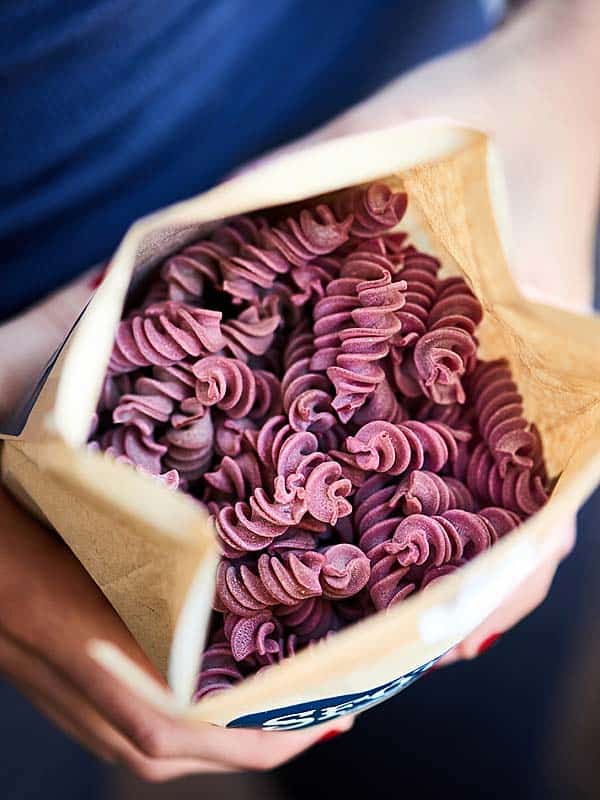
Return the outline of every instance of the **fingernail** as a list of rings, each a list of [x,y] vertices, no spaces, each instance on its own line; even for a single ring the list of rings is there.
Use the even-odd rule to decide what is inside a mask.
[[[91,277],[88,283],[88,287],[93,290],[95,290],[101,284],[103,280],[109,265],[108,261],[101,270],[100,270]]]
[[[319,743],[325,742],[330,740],[340,735],[343,731],[335,729],[331,729],[324,734],[316,741]]]
[[[478,651],[477,650],[479,656],[491,648],[501,637],[501,633],[495,633],[486,638],[479,646]]]

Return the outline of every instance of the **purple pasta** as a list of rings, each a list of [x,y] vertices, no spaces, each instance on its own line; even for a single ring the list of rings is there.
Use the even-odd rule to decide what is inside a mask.
[[[531,468],[518,468],[514,466],[507,466],[503,476],[486,442],[479,442],[469,457],[466,472],[466,483],[473,493],[483,503],[491,502],[526,516],[533,514],[547,502],[548,495],[544,485],[542,476],[533,472]]]
[[[330,599],[335,599],[339,600],[357,595],[366,585],[370,576],[370,561],[359,548],[351,544],[341,543],[323,549],[324,562],[321,569],[320,578],[324,596]]]
[[[122,395],[118,404],[113,411],[113,421],[118,424],[131,425],[138,427],[145,435],[151,435],[156,423],[168,422],[173,412],[174,404],[172,400],[161,393],[151,394],[144,394],[140,383],[151,379],[141,378],[136,382],[136,388],[141,392],[137,394],[126,394]]]
[[[339,217],[345,217],[352,216],[353,220],[350,229],[351,236],[370,239],[395,227],[401,220],[407,208],[407,195],[403,193],[395,193],[382,183],[374,183],[368,187],[351,190],[340,195],[335,205],[336,211]]]
[[[462,381],[474,361],[476,350],[476,343],[472,335],[457,327],[440,327],[429,331],[419,339],[414,348],[413,359],[420,386],[424,394],[438,404],[464,403],[466,399]]]
[[[201,241],[187,247],[167,260],[161,269],[161,276],[167,288],[166,292],[169,300],[185,302],[194,302],[202,297],[206,281],[215,286],[219,284],[221,277],[219,262],[228,256],[229,252],[227,248],[219,244],[207,241]]]
[[[282,443],[277,453],[276,474],[274,485],[275,500],[288,508],[297,509],[301,520],[302,514],[309,514],[315,521],[335,525],[340,517],[348,515],[351,511],[351,506],[345,498],[351,493],[352,486],[349,480],[343,477],[341,466],[335,461],[318,450],[318,439],[314,434],[307,432],[291,433]]]
[[[325,296],[316,303],[312,310],[312,329],[314,337],[313,347],[314,351],[310,364],[311,370],[324,372],[336,365],[336,360],[341,348],[340,332],[352,324],[352,311],[360,307],[356,289],[362,279],[354,276],[338,277],[327,286]]]
[[[293,431],[310,431],[316,433],[322,433],[333,427],[338,421],[332,406],[333,401],[330,383],[325,375],[310,370],[311,357],[314,353],[313,336],[307,323],[301,325],[292,333],[284,355],[285,370],[282,381],[283,407]]]
[[[532,469],[539,461],[540,443],[523,416],[522,398],[512,377],[506,361],[494,361],[480,364],[472,376],[469,389],[474,399],[474,407],[477,414],[477,423],[480,434],[488,446],[498,466],[501,476],[505,477],[509,465],[524,469]]]
[[[199,677],[196,699],[228,688],[373,612],[385,610],[444,579],[495,544],[546,503],[550,489],[539,431],[525,419],[522,397],[506,360],[486,362],[477,359],[477,328],[482,318],[481,304],[461,276],[439,278],[440,260],[418,250],[398,227],[407,208],[407,195],[380,182],[338,193],[332,202],[287,207],[284,217],[275,211],[232,218],[163,261],[140,303],[119,323],[88,446],[197,498],[212,515],[222,556],[217,575],[213,625]]]
[[[169,366],[189,357],[195,358],[205,353],[217,352],[225,345],[220,326],[222,315],[218,311],[199,309],[185,304],[169,301],[151,305],[145,308],[141,314],[135,313],[129,318],[121,322],[116,335],[114,347],[109,366],[110,373],[116,374],[132,371],[139,367],[152,366]]]
[[[478,514],[455,508],[440,515],[413,514],[400,521],[391,537],[370,550],[369,554],[372,565],[370,592],[375,607],[379,609],[387,608],[403,599],[416,589],[424,571],[464,560],[469,560],[490,547],[496,539],[519,524],[520,520],[518,516],[502,509],[487,509],[486,513]]]
[[[227,455],[233,457],[240,454],[245,444],[251,442],[251,432],[257,433],[257,425],[255,421],[249,418],[243,419],[232,419],[223,414],[219,414],[215,411],[215,420],[214,424],[215,436],[214,443],[216,453],[221,456]],[[258,384],[258,377],[255,372],[255,376]]]
[[[401,336],[397,344],[404,348],[415,343],[428,329],[429,314],[437,294],[438,282],[436,276],[440,265],[437,259],[415,251],[405,256],[403,260],[403,266],[400,276],[406,282],[405,303],[397,315],[401,323]]]
[[[244,418],[248,416],[256,401],[256,379],[251,369],[243,362],[236,359],[219,356],[209,356],[198,361],[193,365],[193,373],[196,378],[196,398],[203,407],[215,406],[225,412],[226,415],[234,419]]]
[[[322,597],[314,597],[302,601],[291,607],[285,607],[278,609],[277,615],[278,619],[290,633],[296,636],[298,642],[303,644],[318,640],[342,627],[342,621],[332,601]]]
[[[231,648],[223,632],[219,636],[215,636],[214,640],[204,652],[201,671],[198,680],[198,686],[194,696],[196,702],[211,692],[226,689],[242,679],[242,674],[232,655]]]
[[[198,419],[185,426],[169,426],[161,442],[165,447],[164,462],[166,466],[177,470],[181,476],[189,480],[195,479],[205,472],[212,459],[213,451],[213,428],[210,413],[206,413]]]
[[[147,468],[140,464],[136,463],[128,456],[123,453],[119,453],[116,447],[107,446],[105,450],[101,450],[99,443],[96,441],[91,441],[88,445],[89,450],[95,452],[100,452],[120,463],[124,463],[135,468],[138,472],[149,475],[155,479],[158,480],[169,488],[176,489],[180,487],[184,488],[184,482],[181,481],[179,473],[174,468],[163,473],[152,472]]]
[[[227,348],[234,357],[246,361],[253,356],[260,356],[265,354],[271,347],[275,333],[281,322],[280,314],[276,311],[277,303],[267,307],[254,305],[241,312],[236,318],[222,323],[221,329]]]
[[[270,503],[264,489],[259,488],[254,490],[249,502],[239,501],[232,505],[227,504],[220,509],[215,519],[216,529],[224,555],[231,558],[242,557],[245,553],[261,551],[272,544],[273,540],[286,533],[290,527],[299,525],[303,516],[301,507],[298,503],[295,508],[286,508],[280,504]]]
[[[104,411],[112,411],[118,405],[122,395],[127,394],[132,390],[132,382],[130,374],[114,375],[109,373],[105,377],[102,387],[97,409],[98,415]]]
[[[341,421],[347,423],[368,398],[386,379],[383,362],[389,354],[391,343],[402,327],[397,313],[405,303],[406,281],[392,281],[391,266],[385,257],[373,253],[355,252],[348,256],[341,270],[341,278],[351,278],[360,281],[354,286],[358,304],[350,311],[351,325],[339,329],[338,336],[340,344],[334,364],[327,369],[327,375],[336,389],[336,394],[333,404]]]
[[[237,240],[238,247],[230,257],[221,261],[221,270],[223,277],[223,289],[234,297],[235,302],[255,301],[261,297],[261,291],[271,290],[278,275],[283,275],[288,272],[290,265],[287,259],[275,249],[266,249],[261,246],[261,229],[269,227],[262,220],[257,225],[251,218],[243,217],[233,221],[229,227],[233,234],[232,238]]]
[[[454,275],[439,282],[434,304],[430,311],[428,318],[428,326],[429,330],[451,327],[459,328],[473,335],[477,326],[481,322],[483,314],[481,305],[463,279]]]
[[[164,445],[155,441],[151,434],[145,434],[136,426],[124,425],[109,429],[100,438],[99,443],[102,450],[116,458],[123,457],[129,462],[138,466],[154,475],[162,474],[163,468],[162,459],[168,448]]]
[[[352,221],[351,215],[339,222],[327,205],[318,205],[315,210],[302,209],[297,217],[291,217],[275,226],[270,226],[263,219],[255,223],[252,219],[243,217],[232,221],[225,232],[213,237],[231,245],[237,245],[236,252],[220,262],[224,290],[232,295],[239,302],[245,301],[253,302],[272,289],[278,277],[284,276],[293,265],[305,271],[307,263],[329,254],[346,242]]]
[[[218,495],[219,499],[241,500],[248,496],[254,489],[263,485],[261,466],[254,452],[240,452],[236,457],[224,456],[215,471],[204,473],[204,479],[211,491],[213,498]]]
[[[312,551],[304,551],[296,554],[292,551],[281,555],[261,554],[254,569],[244,564],[237,565],[225,560],[221,562],[217,576],[217,601],[224,610],[228,610],[240,616],[251,616],[270,607],[281,605],[292,606],[309,597],[322,595],[320,573],[326,558],[319,553]]]
[[[281,254],[291,264],[299,267],[319,256],[324,256],[333,252],[348,240],[349,232],[354,220],[350,213],[338,222],[330,206],[322,204],[316,207],[314,211],[307,209],[301,210],[297,218],[291,217],[278,225],[271,227],[265,226],[261,232],[261,239],[265,246]]]
[[[475,328],[482,318],[482,307],[462,278],[452,277],[437,282],[435,300],[428,313],[426,323],[426,332],[414,332],[404,341],[415,345],[407,351],[396,349],[394,353],[396,384],[399,390],[410,396],[424,395],[438,404],[464,404],[466,397],[462,380],[475,368],[477,341],[474,335]]]
[[[314,302],[325,296],[326,288],[329,283],[338,276],[341,268],[341,259],[331,256],[320,256],[299,266],[290,272],[290,278],[294,285],[290,298],[292,303],[296,306],[302,306],[308,302]]]
[[[357,492],[354,498],[354,509],[353,518],[355,529],[356,540],[361,550],[370,558],[371,554],[375,547],[389,539],[403,516],[402,512],[398,505],[397,486],[385,476],[377,475],[369,478]]]
[[[257,656],[267,659],[276,657],[281,652],[281,627],[271,613],[265,612],[249,617],[238,617],[232,613],[225,617],[225,633],[230,645],[232,655],[235,661],[241,662],[252,656]]]
[[[357,467],[366,472],[378,472],[399,475],[410,469],[428,469],[436,473],[447,464],[451,452],[448,446],[455,442],[453,432],[441,423],[427,423],[411,420],[398,424],[376,420],[361,427],[355,436],[351,436],[346,439],[346,449],[353,455]]]
[[[404,515],[417,514],[424,514],[428,516],[439,514],[453,508],[464,509],[470,511],[475,507],[474,501],[468,488],[458,479],[425,470],[413,470],[398,486],[389,502],[394,506],[398,503]]]

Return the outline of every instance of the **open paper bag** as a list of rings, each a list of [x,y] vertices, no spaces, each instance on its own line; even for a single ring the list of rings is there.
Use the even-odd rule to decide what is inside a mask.
[[[507,268],[507,214],[494,150],[484,134],[448,123],[425,121],[334,141],[284,157],[133,224],[113,257],[106,277],[41,380],[23,415],[6,434],[2,456],[2,480],[33,513],[57,530],[111,602],[147,655],[167,677],[173,695],[162,701],[168,712],[189,719],[237,727],[298,728],[364,709],[407,686],[436,659],[472,631],[542,560],[552,527],[577,508],[593,490],[600,474],[600,320],[525,301],[516,288]],[[213,597],[218,552],[211,522],[197,502],[126,465],[85,449],[85,444],[127,291],[161,260],[232,215],[302,200],[378,179],[408,193],[409,211],[402,223],[418,246],[440,258],[445,271],[463,274],[486,312],[479,333],[482,358],[507,357],[523,397],[526,415],[541,431],[549,474],[557,479],[549,503],[532,518],[463,568],[389,610],[363,620],[225,692],[212,693],[196,705],[191,704]],[[136,691],[156,699],[148,680],[124,655],[107,646],[97,646],[94,655]]]

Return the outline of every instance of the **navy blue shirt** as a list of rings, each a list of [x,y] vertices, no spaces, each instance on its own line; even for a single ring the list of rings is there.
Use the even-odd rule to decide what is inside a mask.
[[[0,174],[0,319],[12,315],[87,267],[109,256],[130,223],[142,214],[205,189],[247,159],[311,129],[418,62],[482,35],[490,25],[479,0],[142,0],[30,0],[20,3],[4,0],[0,36],[0,74],[2,78],[2,170]]]

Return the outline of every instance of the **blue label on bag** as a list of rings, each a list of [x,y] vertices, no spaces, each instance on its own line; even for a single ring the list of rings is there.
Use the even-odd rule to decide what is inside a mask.
[[[402,676],[368,691],[326,698],[271,710],[264,712],[245,715],[229,722],[227,728],[260,728],[273,731],[294,730],[324,723],[343,715],[363,711],[380,703],[408,687],[429,669],[438,659],[438,657]]]
[[[72,332],[80,320],[87,307],[87,302],[62,343],[53,354],[47,363],[43,372],[23,402],[10,412],[4,419],[0,420],[0,435],[19,436],[25,427],[30,414],[55,364],[66,344]]]

